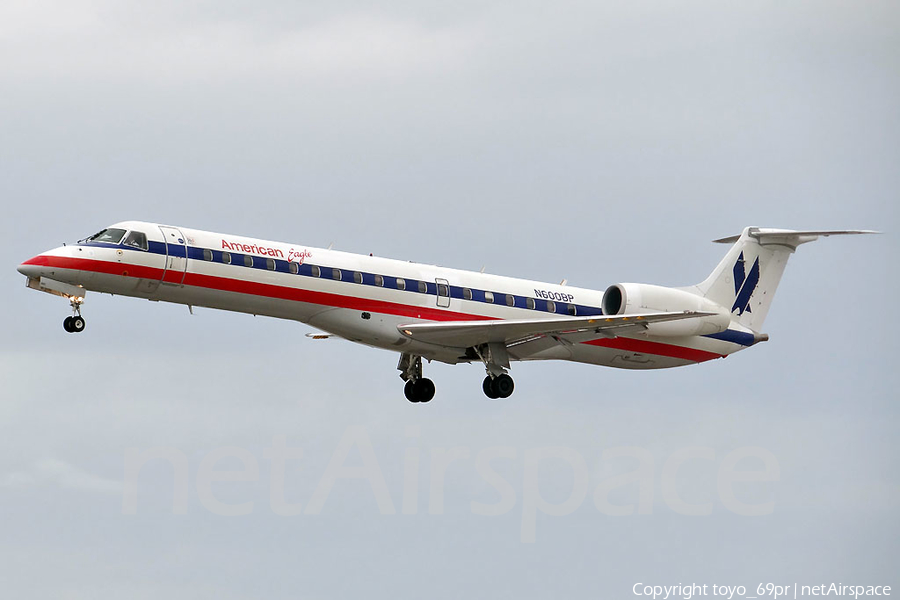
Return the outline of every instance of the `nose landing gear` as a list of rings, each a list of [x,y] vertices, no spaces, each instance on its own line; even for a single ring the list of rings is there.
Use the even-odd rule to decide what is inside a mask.
[[[70,297],[70,303],[73,311],[73,315],[64,319],[63,326],[66,331],[70,333],[79,333],[83,331],[85,327],[85,321],[80,312],[80,307],[84,300],[84,297]]]

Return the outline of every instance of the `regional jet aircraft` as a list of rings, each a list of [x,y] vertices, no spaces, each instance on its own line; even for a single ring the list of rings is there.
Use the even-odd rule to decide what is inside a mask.
[[[490,398],[507,398],[515,387],[508,370],[512,361],[557,359],[628,369],[656,369],[688,365],[724,357],[769,338],[761,328],[789,256],[800,245],[823,236],[876,232],[857,230],[833,231],[798,231],[748,227],[739,235],[715,241],[733,245],[707,279],[696,285],[679,288],[620,282],[600,291],[447,268],[145,222],[120,222],[76,243],[49,250],[22,263],[17,269],[27,277],[27,287],[69,299],[73,314],[62,323],[66,331],[77,334],[86,328],[80,311],[87,291],[113,294],[301,321],[325,333],[307,335],[313,338],[336,337],[400,353],[399,369],[408,401],[429,402],[436,392],[433,382],[423,376],[422,359],[447,363],[482,363],[487,373],[481,389]]]

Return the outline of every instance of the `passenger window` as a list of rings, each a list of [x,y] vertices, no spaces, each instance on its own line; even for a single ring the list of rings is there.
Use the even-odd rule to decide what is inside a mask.
[[[418,281],[418,289],[419,293],[426,293],[427,291],[427,286],[426,282],[422,281]]]
[[[248,255],[244,255],[244,265],[247,267],[252,267],[253,265],[253,259],[252,257]]]
[[[494,303],[494,296],[492,292],[486,290],[485,295],[485,302],[488,303]]]
[[[292,261],[290,262],[289,263],[289,270],[291,274],[297,274],[299,271],[299,267],[298,263]]]
[[[225,264],[231,264],[231,257],[230,253],[226,252],[222,252],[222,262]]]
[[[138,231],[130,231],[123,241],[124,245],[136,248],[142,250],[148,250],[148,244],[146,234]]]
[[[575,305],[571,304],[567,304],[567,313],[571,316],[576,316],[576,309]]]
[[[450,296],[449,286],[445,284],[439,284],[438,287],[438,292],[437,292],[439,296],[448,297]]]
[[[363,282],[363,278],[361,273],[359,272],[354,272],[354,282],[358,284],[360,284]]]
[[[506,295],[506,302],[507,306],[514,307],[515,305],[515,297],[512,295]]]
[[[383,276],[379,275],[375,275],[374,279],[375,281],[375,285],[383,288],[384,282]]]
[[[266,261],[266,266],[268,270],[275,270],[276,266],[275,260],[271,258],[267,258]]]
[[[314,265],[312,266],[311,267],[311,275],[314,277],[320,277],[321,275],[320,267]]]
[[[463,298],[466,300],[472,300],[473,295],[472,294],[472,290],[468,288],[463,288]]]
[[[405,280],[401,278],[397,278],[396,281],[396,286],[398,290],[405,290],[406,288],[406,284]]]
[[[208,261],[212,261],[213,259],[213,255],[212,250],[208,249],[203,249],[202,253],[203,255],[203,260]]]
[[[333,268],[332,271],[332,278],[337,281],[341,281],[342,277],[341,269],[337,268]]]
[[[546,303],[546,308],[548,312],[555,313],[556,311],[555,303],[552,301],[548,300]]]
[[[529,309],[535,309],[535,300],[532,298],[526,298],[526,307]]]

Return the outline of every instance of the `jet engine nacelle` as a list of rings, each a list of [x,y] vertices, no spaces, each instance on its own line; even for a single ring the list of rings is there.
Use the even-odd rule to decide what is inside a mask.
[[[726,308],[704,297],[679,289],[647,284],[624,283],[611,285],[605,292],[602,301],[603,314],[614,315],[655,312],[669,312],[692,311],[717,313],[715,315],[647,325],[647,334],[662,336],[689,336],[713,334],[726,330],[731,322],[731,315]]]

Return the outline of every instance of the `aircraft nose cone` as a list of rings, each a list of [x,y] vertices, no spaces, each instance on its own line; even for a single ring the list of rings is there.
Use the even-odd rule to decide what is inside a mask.
[[[27,277],[32,278],[40,277],[42,268],[39,264],[40,260],[40,257],[35,257],[24,262],[17,267],[18,272]]]

